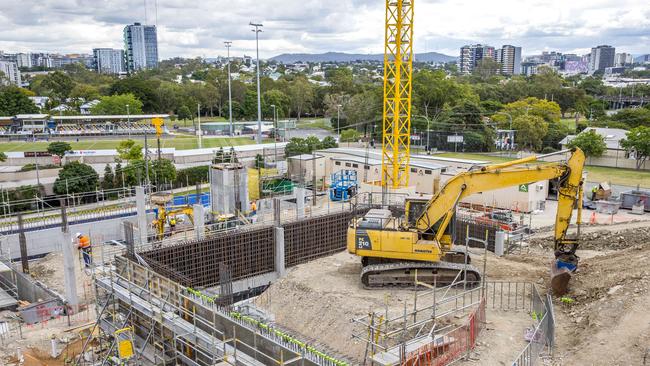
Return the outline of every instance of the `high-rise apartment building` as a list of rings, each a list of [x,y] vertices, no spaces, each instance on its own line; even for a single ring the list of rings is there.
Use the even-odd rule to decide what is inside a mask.
[[[604,71],[608,67],[613,67],[615,59],[615,48],[611,46],[605,45],[601,45],[591,49],[590,64],[589,71],[591,75],[597,71]]]
[[[21,75],[18,66],[16,62],[6,61],[0,61],[0,73],[2,73],[3,78],[0,79],[0,83],[7,83],[19,86],[21,85]]]
[[[501,74],[506,75],[517,75],[521,74],[521,64],[522,58],[521,51],[521,47],[517,47],[510,45],[503,45],[502,48],[496,51],[496,59],[501,65]]]
[[[133,72],[138,70],[156,68],[158,65],[158,56],[157,33],[156,26],[148,25],[143,25],[139,23],[135,23],[132,25],[127,25],[124,29],[125,57],[125,61],[128,72]]]
[[[125,63],[124,50],[107,48],[93,48],[94,68],[98,73],[111,74],[121,74],[126,72]]]
[[[496,55],[495,48],[487,45],[475,44],[477,45],[468,45],[461,47],[460,51],[459,66],[459,71],[464,74],[468,74],[472,72],[477,65],[485,58],[496,59]]]
[[[16,62],[18,67],[30,68],[33,66],[32,61],[32,55],[29,53],[19,53],[17,54],[16,55]]]
[[[633,64],[634,62],[634,58],[632,54],[626,53],[616,53],[615,55],[614,66],[616,67],[620,67]]]

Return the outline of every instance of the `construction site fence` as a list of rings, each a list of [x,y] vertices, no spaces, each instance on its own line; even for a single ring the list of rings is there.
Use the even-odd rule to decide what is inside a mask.
[[[466,322],[460,326],[436,335],[436,340],[408,354],[401,364],[405,366],[440,366],[452,363],[469,355],[476,345],[477,338],[485,326],[486,318],[486,309],[505,311],[522,311],[530,314],[536,325],[533,331],[526,335],[530,341],[525,348],[518,352],[519,356],[512,366],[535,365],[541,353],[546,350],[552,350],[554,335],[554,315],[550,294],[545,297],[540,295],[535,284],[528,282],[493,281],[480,284],[472,284],[478,287],[466,292],[481,292],[481,299],[476,308],[469,314]]]
[[[538,364],[541,355],[545,353],[552,355],[554,345],[555,327],[555,315],[551,296],[547,295],[544,302],[543,313],[539,314],[532,313],[536,319],[537,323],[534,329],[530,329],[526,334],[526,338],[528,342],[524,348],[518,355],[512,363],[512,366],[534,366]]]

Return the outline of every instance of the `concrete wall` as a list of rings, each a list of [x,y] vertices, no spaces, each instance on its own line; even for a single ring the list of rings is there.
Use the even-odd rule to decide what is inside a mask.
[[[119,218],[73,225],[70,225],[70,233],[80,232],[90,236],[92,243],[100,243],[104,241],[116,239],[124,240],[123,222],[130,221],[137,225],[136,216],[131,216],[127,218]],[[26,232],[28,256],[34,256],[43,255],[52,252],[61,251],[61,245],[59,240],[61,228],[58,227],[43,230]],[[2,243],[3,247],[3,251],[9,248],[11,257],[16,258],[20,257],[20,250],[18,234],[6,235]],[[153,214],[149,214],[148,222],[153,221]]]
[[[33,180],[37,179],[37,174],[35,169],[31,171],[23,172],[18,171],[12,172],[0,172],[0,182],[18,181],[25,180]],[[44,178],[57,177],[60,169],[39,169],[38,176],[40,179]]]

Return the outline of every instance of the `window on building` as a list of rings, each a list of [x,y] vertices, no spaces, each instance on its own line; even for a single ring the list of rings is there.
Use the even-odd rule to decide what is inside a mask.
[[[426,175],[431,175],[432,174],[432,170],[426,170],[424,171]]]
[[[358,168],[358,164],[352,164],[353,169],[354,168]]]
[[[337,161],[336,160],[335,165],[340,166],[341,164],[341,163]]]
[[[346,168],[347,167],[350,167],[352,165],[349,163],[345,163]]]
[[[410,169],[411,173],[417,173],[417,168],[412,168]]]
[[[364,165],[364,169],[367,170],[371,169],[370,168],[370,166],[368,165]]]

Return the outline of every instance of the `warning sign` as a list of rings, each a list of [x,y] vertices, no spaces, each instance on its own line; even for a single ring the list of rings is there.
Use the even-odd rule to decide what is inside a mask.
[[[527,184],[523,184],[519,185],[519,192],[525,192],[525,193],[529,192],[529,185]]]

